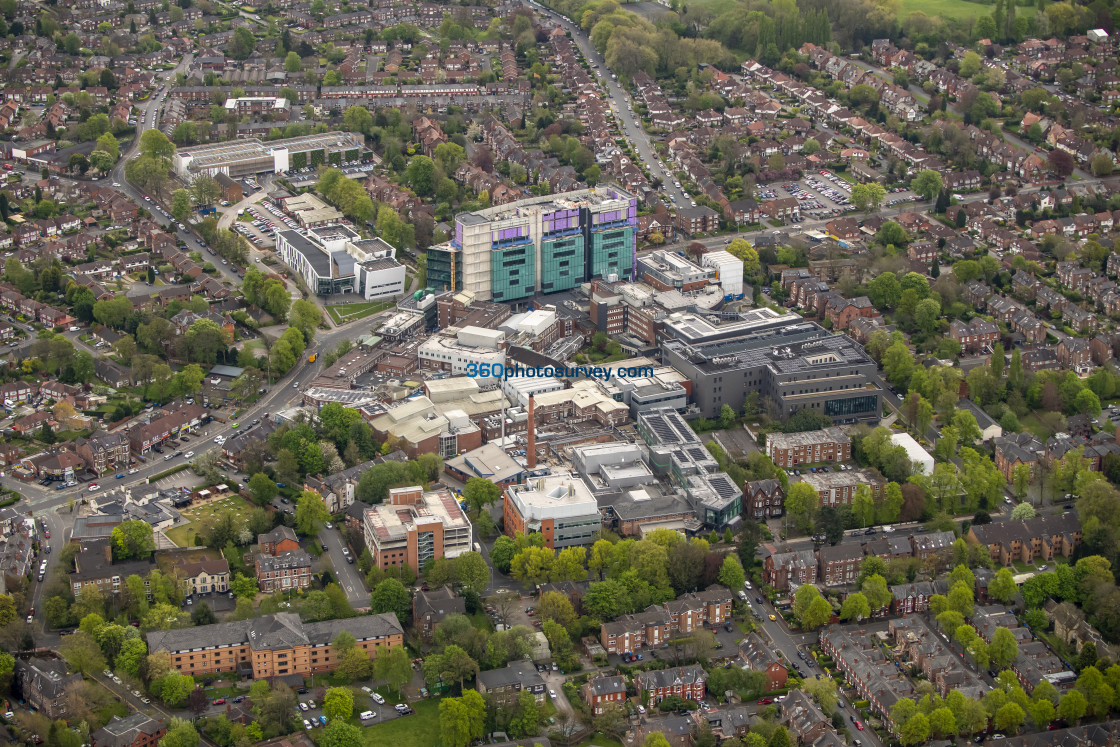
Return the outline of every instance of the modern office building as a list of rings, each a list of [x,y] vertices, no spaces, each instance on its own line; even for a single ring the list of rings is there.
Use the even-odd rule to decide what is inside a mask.
[[[403,644],[403,630],[395,615],[388,613],[309,623],[303,623],[298,615],[291,613],[275,613],[253,619],[163,631],[151,631],[146,635],[150,653],[169,652],[172,668],[190,676],[220,672],[232,672],[241,676],[259,679],[334,671],[339,662],[331,645],[340,632],[347,631],[355,640],[355,645],[372,660],[378,645],[390,647]]]
[[[707,527],[721,531],[725,528],[737,526],[741,520],[743,490],[719,465],[680,413],[670,407],[639,412],[637,416],[637,431],[648,447],[648,465],[655,475],[668,478],[671,483],[682,490],[697,519]]]
[[[406,563],[415,570],[420,570],[429,559],[454,558],[472,549],[472,530],[470,522],[453,495],[446,489],[425,493],[420,485],[391,489],[387,503],[366,510],[363,519],[364,536],[375,566],[384,569]]]
[[[545,546],[551,549],[560,549],[571,546],[587,546],[592,544],[594,536],[601,527],[602,522],[596,499],[579,476],[568,472],[556,471],[549,475],[529,478],[524,483],[506,487],[504,499],[504,528],[507,535],[514,537],[519,533],[540,532],[544,537]]]
[[[173,158],[173,168],[178,176],[189,179],[204,173],[213,176],[220,173],[235,177],[264,173],[283,173],[321,164],[338,165],[345,162],[358,160],[364,147],[364,138],[361,134],[338,131],[263,142],[255,138],[241,139],[178,149]]]
[[[619,187],[611,185],[524,200],[456,216],[453,238],[447,243],[428,249],[428,286],[437,290],[469,290],[480,300],[508,302],[529,298],[535,294],[569,290],[594,277],[613,279],[632,277],[636,260],[637,198]]]
[[[303,278],[308,287],[320,296],[354,293],[368,300],[403,295],[406,275],[405,267],[394,258],[395,251],[393,247],[379,238],[364,240],[353,230],[340,224],[308,228],[305,232],[292,230],[279,231],[276,235],[276,249],[282,260]]]
[[[826,416],[838,424],[879,420],[882,390],[873,382],[877,366],[861,346],[846,335],[835,334],[794,314],[779,314],[767,308],[746,311],[730,322],[694,313],[674,313],[664,324],[663,360],[693,382],[691,399],[705,417],[718,417],[724,404],[741,411],[747,393],[758,392],[762,399],[774,402],[784,420],[804,408]]]

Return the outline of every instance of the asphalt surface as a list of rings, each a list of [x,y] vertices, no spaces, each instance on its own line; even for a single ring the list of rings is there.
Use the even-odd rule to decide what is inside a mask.
[[[340,531],[336,524],[332,529],[323,528],[317,536],[325,551],[324,555],[329,557],[336,579],[345,593],[351,606],[360,611],[370,607],[370,594],[360,573],[357,568],[356,557],[354,563],[347,562],[342,551],[345,544]]]

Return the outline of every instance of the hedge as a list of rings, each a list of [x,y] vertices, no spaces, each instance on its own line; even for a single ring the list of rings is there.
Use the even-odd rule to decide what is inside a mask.
[[[189,468],[190,464],[185,463],[161,473],[151,476],[147,479],[149,484],[162,478],[176,474]]]

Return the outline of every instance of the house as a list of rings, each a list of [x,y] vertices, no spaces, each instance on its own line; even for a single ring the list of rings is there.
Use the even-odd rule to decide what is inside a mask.
[[[767,479],[747,482],[744,491],[744,508],[752,516],[757,519],[765,517],[779,517],[783,514],[784,492],[779,481],[775,479]]]
[[[719,214],[711,208],[703,205],[694,208],[690,207],[679,209],[676,216],[676,227],[680,230],[693,235],[719,230]]]
[[[124,718],[114,715],[108,723],[91,735],[93,747],[155,747],[167,731],[167,723],[162,719],[153,717],[141,712],[135,712]]]
[[[955,538],[954,532],[949,531],[942,531],[916,535],[912,535],[909,539],[913,556],[923,561],[933,558],[938,558],[944,563],[948,562]]]
[[[222,199],[233,204],[240,202],[244,196],[242,187],[240,183],[234,180],[224,173],[219,173],[214,177],[221,191]]]
[[[1019,465],[1028,465],[1031,469],[1032,478],[1036,474],[1040,458],[1044,452],[1044,444],[1028,432],[1021,432],[995,438],[993,442],[995,453],[995,464],[1008,482],[1013,484],[1015,467]]]
[[[838,462],[851,460],[851,439],[845,430],[839,427],[831,427],[818,430],[793,433],[770,433],[766,435],[766,453],[777,466],[788,469],[804,464],[823,462]]]
[[[774,691],[785,687],[788,674],[788,670],[778,655],[774,652],[773,647],[766,642],[755,632],[750,634],[739,643],[739,656],[742,663],[741,668],[764,672],[766,676],[766,691]]]
[[[772,545],[766,544],[764,548],[764,559],[763,576],[765,583],[780,591],[787,591],[791,582],[799,585],[817,582],[818,562],[812,550],[808,549],[804,550],[779,553]]]
[[[1065,368],[1079,375],[1088,375],[1093,369],[1093,362],[1089,341],[1083,338],[1071,337],[1063,337],[1057,346],[1056,351],[1059,363]]]
[[[543,702],[547,691],[546,683],[531,661],[524,660],[511,662],[501,669],[482,671],[477,674],[477,690],[497,704],[508,707],[516,704],[522,690],[532,692],[538,702]]]
[[[465,599],[457,595],[447,586],[442,586],[436,589],[427,591],[422,590],[417,591],[413,599],[413,621],[425,639],[430,639],[436,625],[449,615],[454,614],[465,614]]]
[[[117,470],[128,466],[130,459],[130,446],[128,438],[122,433],[109,433],[105,431],[97,430],[87,438],[79,438],[74,441],[75,449],[77,453],[85,462],[87,468],[98,475]]]
[[[69,673],[65,662],[61,659],[41,657],[34,657],[27,659],[20,658],[16,660],[14,671],[13,688],[14,692],[25,701],[27,706],[38,711],[48,718],[53,719],[65,718],[69,713],[69,698],[65,697],[69,689],[82,681],[82,675]]]
[[[975,316],[970,322],[966,323],[954,319],[949,326],[949,337],[960,343],[962,350],[972,353],[978,353],[994,345],[999,339],[999,328],[993,323]]]
[[[790,692],[780,705],[780,720],[797,739],[800,745],[813,745],[826,734],[832,731],[830,719],[812,699],[802,690],[797,689]]]
[[[229,591],[230,574],[228,561],[223,557],[215,559],[203,560],[191,562],[176,562],[174,568],[176,576],[181,579],[186,586],[189,594],[199,594],[224,593]]]
[[[599,676],[589,679],[583,686],[582,693],[593,715],[597,716],[602,714],[606,706],[612,703],[622,707],[627,698],[625,679],[621,676]]]
[[[1058,555],[1069,558],[1082,539],[1080,522],[1074,512],[1051,516],[1040,516],[1030,519],[972,526],[967,536],[969,542],[978,543],[986,547],[993,561],[1008,567],[1015,560],[1029,565],[1037,559],[1049,561]]]
[[[655,705],[665,698],[675,695],[688,700],[701,700],[705,694],[706,690],[707,673],[698,663],[687,666],[642,672],[638,673],[634,679],[640,701],[649,705]]]
[[[267,593],[295,589],[305,589],[311,584],[311,556],[301,548],[296,550],[284,551],[271,555],[258,554],[255,558],[256,577],[261,590]]]
[[[265,554],[276,555],[282,552],[292,551],[299,548],[298,540],[293,529],[283,525],[279,525],[268,534],[260,534],[257,539],[258,551]]]
[[[854,583],[859,573],[859,568],[864,556],[863,549],[852,543],[845,543],[832,546],[824,546],[817,552],[820,566],[820,579],[827,586],[831,586]]]
[[[967,411],[973,415],[981,432],[981,440],[986,442],[1003,435],[1002,427],[997,423],[992,418],[970,399],[962,399],[957,402],[957,408]]]

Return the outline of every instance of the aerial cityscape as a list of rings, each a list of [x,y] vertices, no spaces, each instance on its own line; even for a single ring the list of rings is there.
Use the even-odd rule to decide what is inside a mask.
[[[644,0],[506,0],[406,3],[399,0],[0,0],[0,745],[63,747],[697,747],[1120,746],[1120,350],[1120,127],[1119,6],[1112,0]]]

